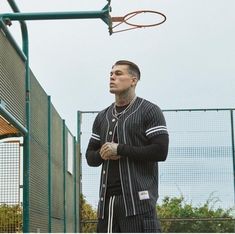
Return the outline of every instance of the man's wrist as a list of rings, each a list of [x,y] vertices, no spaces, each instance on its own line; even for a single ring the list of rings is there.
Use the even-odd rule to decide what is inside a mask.
[[[118,144],[117,149],[117,155],[122,155],[122,152],[125,145],[123,144]]]

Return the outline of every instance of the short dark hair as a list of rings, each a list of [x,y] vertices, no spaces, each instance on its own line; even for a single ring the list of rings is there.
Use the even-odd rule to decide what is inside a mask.
[[[127,65],[129,69],[129,73],[132,75],[136,76],[139,81],[140,79],[141,73],[139,67],[134,63],[130,61],[126,60],[118,60],[120,61],[116,61],[114,65],[114,66],[117,65]]]

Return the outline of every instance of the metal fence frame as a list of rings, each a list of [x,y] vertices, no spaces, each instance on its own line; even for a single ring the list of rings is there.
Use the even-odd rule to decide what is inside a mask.
[[[234,123],[234,114],[235,108],[213,108],[209,109],[171,109],[163,110],[163,114],[164,112],[166,114],[170,112],[173,113],[186,112],[190,113],[195,112],[213,112],[223,111],[228,112],[228,113],[230,117],[230,127],[231,133],[230,131],[231,139],[231,154],[233,165],[233,198],[235,195],[235,143],[234,134],[235,130]],[[80,136],[80,142],[82,137],[83,134],[82,129],[82,125],[86,120],[86,114],[95,114],[95,115],[100,111],[79,111],[77,112],[78,120],[78,130],[77,135]],[[97,220],[83,220],[81,217],[81,225],[86,224],[93,224],[97,222]],[[161,221],[183,222],[182,221],[182,219],[173,218],[171,219],[162,219]],[[192,218],[193,219],[184,219],[184,221],[211,221],[211,219],[205,218],[199,219],[201,220],[196,220]],[[217,219],[212,221],[224,221],[228,220],[228,219],[218,218]],[[81,184],[81,191],[83,191],[82,186],[86,186]],[[235,197],[233,201],[235,205]],[[81,167],[81,172],[83,173],[82,169]],[[84,151],[80,153],[84,153]],[[83,158],[84,160],[84,156],[83,154]],[[232,221],[234,220],[229,219],[230,220]],[[90,128],[91,130],[91,125]]]
[[[18,130],[15,135],[7,135],[1,136],[2,138],[23,136],[23,232],[76,232],[80,229],[78,220],[79,218],[79,171],[76,163],[79,159],[80,154],[79,149],[79,145],[74,135],[72,138],[72,145],[68,146],[68,135],[71,134],[64,121],[56,111],[52,103],[50,98],[39,84],[36,78],[30,70],[29,76],[25,80],[25,69],[25,58],[20,50],[16,50],[16,46],[8,33],[5,24],[2,24],[0,19],[1,35],[1,41],[5,42],[1,46],[1,56],[4,62],[0,64],[0,77],[2,82],[0,88],[0,116],[4,118],[6,122],[13,126],[14,130]],[[62,183],[61,193],[55,189],[55,183],[52,179],[58,176],[52,171],[57,167],[61,174],[59,184]],[[73,174],[67,172],[68,155],[68,151],[73,153]],[[56,202],[52,203],[59,195],[62,202],[62,210],[55,206]],[[56,148],[61,150],[59,161],[53,160],[57,155]],[[30,96],[27,86],[30,86]],[[59,139],[60,146],[58,146],[57,139]],[[17,98],[19,94],[23,94],[18,99]]]

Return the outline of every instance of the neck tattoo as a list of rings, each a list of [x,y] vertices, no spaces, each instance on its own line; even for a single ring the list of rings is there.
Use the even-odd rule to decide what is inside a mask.
[[[126,107],[125,109],[120,112],[118,112],[116,108],[116,104],[114,104],[113,109],[113,115],[117,118],[118,118],[128,111],[130,108],[134,103],[137,97],[138,96],[134,96],[134,97],[131,101]]]

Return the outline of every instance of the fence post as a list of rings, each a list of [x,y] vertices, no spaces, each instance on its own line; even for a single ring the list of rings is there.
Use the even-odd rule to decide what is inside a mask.
[[[235,204],[235,150],[234,135],[234,129],[233,114],[233,110],[230,110],[231,124],[231,131],[232,149],[233,165],[233,174],[234,190],[234,206]]]
[[[74,233],[77,233],[77,146],[76,139],[74,136],[73,141],[73,151],[74,165],[73,163],[74,171],[73,173],[74,177],[74,218],[75,216],[74,223]]]
[[[51,169],[51,132],[52,128],[51,125],[52,121],[51,106],[51,98],[52,97],[48,96],[48,232],[51,233],[51,180],[52,182],[51,174],[52,176]]]
[[[234,204],[232,214],[233,218],[235,218],[235,149],[234,134],[234,126],[233,115],[233,111],[231,108],[230,112],[231,122],[231,131],[232,149],[233,165],[233,175],[234,191]],[[234,231],[235,229],[235,223],[234,225]]]
[[[65,120],[63,120],[63,189],[64,197],[63,201],[64,211],[64,233],[66,233],[66,138],[67,140],[66,135],[66,129]]]
[[[79,183],[78,190],[78,200],[79,208],[77,216],[78,220],[78,231],[80,234],[81,230],[81,191],[81,181],[82,173],[81,156],[81,127],[82,117],[82,113],[81,111],[77,111],[77,133],[78,151],[78,160],[77,164],[79,167],[78,179]]]

